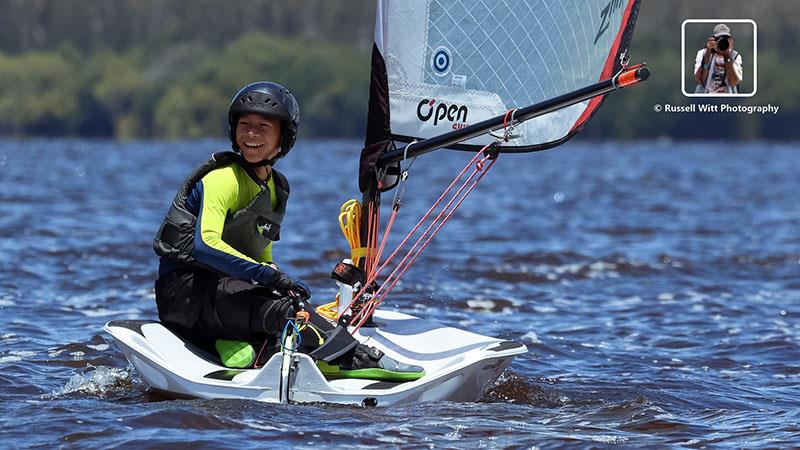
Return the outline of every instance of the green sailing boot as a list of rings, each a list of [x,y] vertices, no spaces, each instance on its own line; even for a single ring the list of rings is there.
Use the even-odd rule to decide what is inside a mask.
[[[220,339],[215,342],[215,347],[223,364],[227,367],[234,368],[248,368],[254,363],[256,355],[254,349],[249,343],[241,341],[225,340]]]
[[[423,368],[415,365],[405,364],[388,357],[381,351],[363,344],[359,344],[351,355],[347,355],[332,362],[317,361],[317,366],[326,378],[346,378],[365,379],[396,382],[403,382],[414,381],[423,377],[425,373]]]

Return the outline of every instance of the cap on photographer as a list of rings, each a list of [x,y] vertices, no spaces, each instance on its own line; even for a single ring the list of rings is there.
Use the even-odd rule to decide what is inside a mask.
[[[728,26],[721,23],[714,27],[712,36],[709,37],[704,48],[700,49],[697,53],[694,70],[694,78],[697,83],[695,93],[721,93],[734,94],[738,93],[738,84],[742,81],[743,75],[741,55],[733,49],[734,41]]]

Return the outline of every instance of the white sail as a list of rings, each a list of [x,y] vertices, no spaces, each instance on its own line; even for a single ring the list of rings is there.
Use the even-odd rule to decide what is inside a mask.
[[[391,134],[383,138],[407,142],[435,136],[500,115],[513,108],[525,107],[578,89],[612,76],[620,67],[619,56],[626,48],[636,16],[639,0],[484,0],[458,1],[436,0],[378,0],[375,36],[376,50],[373,55],[373,97],[388,99],[385,113],[389,118],[373,117],[379,114],[371,100],[370,127],[379,122]],[[522,136],[503,146],[509,150],[525,151],[553,145],[568,138],[581,127],[601,103],[602,97],[539,116],[515,128]],[[490,143],[491,137],[484,136],[465,142],[471,145]],[[376,89],[387,91],[376,96]]]

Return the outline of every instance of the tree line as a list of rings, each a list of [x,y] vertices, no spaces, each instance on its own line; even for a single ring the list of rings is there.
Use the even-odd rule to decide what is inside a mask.
[[[365,53],[347,45],[331,44],[284,38],[253,31],[217,50],[199,42],[172,46],[162,53],[153,53],[144,48],[134,47],[122,52],[107,50],[86,54],[67,44],[55,51],[35,51],[14,56],[0,55],[0,133],[7,135],[70,135],[125,138],[146,137],[184,137],[223,136],[227,125],[226,112],[231,96],[244,84],[266,78],[290,87],[302,105],[303,131],[311,135],[332,136],[354,136],[362,133],[366,119],[364,109],[368,94],[369,60]]]
[[[294,0],[290,2],[255,0],[244,2],[213,0],[6,0],[0,3],[0,136],[42,135],[131,138],[223,136],[226,128],[225,110],[234,91],[246,82],[268,79],[290,86],[301,102],[304,135],[363,137],[366,113],[375,4],[367,0]],[[646,83],[610,96],[581,137],[644,139],[663,136],[676,138],[795,139],[800,131],[794,124],[800,119],[800,87],[791,74],[800,72],[800,34],[792,21],[800,12],[800,2],[777,0],[727,3],[721,12],[719,2],[668,1],[643,3],[630,52],[633,62],[646,61],[654,74]],[[691,75],[681,72],[681,25],[684,18],[751,17],[758,23],[758,94],[750,99],[695,100],[683,97],[680,80]],[[699,101],[757,105],[770,103],[782,106],[779,114],[772,116],[737,114],[667,114],[654,111],[655,104],[685,104]],[[702,42],[690,42],[683,61],[688,67]],[[754,59],[744,37],[735,44],[747,62]],[[748,83],[756,74],[746,73]]]
[[[374,16],[374,2],[361,0],[298,0],[286,1],[264,0],[233,1],[213,0],[3,0],[0,4],[0,50],[8,54],[51,50],[66,43],[86,53],[106,49],[121,52],[140,47],[157,51],[179,43],[192,42],[214,47],[223,46],[245,34],[256,31],[278,36],[299,38],[371,48]]]
[[[227,122],[225,114],[231,95],[244,84],[266,78],[290,87],[301,102],[305,134],[332,136],[354,136],[363,132],[372,34],[375,8],[358,0],[325,1],[319,0],[268,1],[172,0],[6,0],[0,3],[0,135],[70,135],[125,138],[142,137],[194,137],[222,135]]]

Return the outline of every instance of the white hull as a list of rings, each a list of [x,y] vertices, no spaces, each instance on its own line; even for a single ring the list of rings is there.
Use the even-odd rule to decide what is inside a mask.
[[[423,367],[427,374],[418,380],[404,383],[355,379],[326,380],[309,356],[295,352],[289,359],[289,370],[282,377],[283,356],[280,352],[272,356],[263,368],[243,370],[226,368],[218,363],[217,359],[188,344],[155,321],[114,321],[106,324],[105,330],[111,334],[145,383],[156,389],[180,395],[203,398],[235,398],[277,403],[302,403],[319,402],[375,406],[422,401],[476,401],[483,395],[516,355],[528,351],[524,345],[510,341],[504,341],[427,321],[413,316],[391,311],[377,311],[374,317],[378,328],[363,328],[354,336],[361,342],[379,349],[394,359]]]

